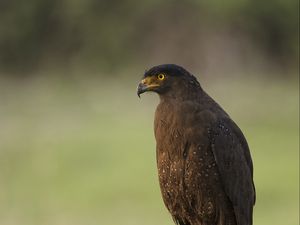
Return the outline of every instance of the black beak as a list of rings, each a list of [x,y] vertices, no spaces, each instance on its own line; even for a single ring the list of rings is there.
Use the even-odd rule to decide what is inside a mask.
[[[137,94],[140,99],[140,95],[148,90],[148,86],[142,83],[139,83],[138,87],[137,88]]]

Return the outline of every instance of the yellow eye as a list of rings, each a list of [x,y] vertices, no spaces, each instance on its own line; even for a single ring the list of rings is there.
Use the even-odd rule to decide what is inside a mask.
[[[160,74],[157,76],[159,80],[164,80],[165,79],[165,75],[164,74]]]

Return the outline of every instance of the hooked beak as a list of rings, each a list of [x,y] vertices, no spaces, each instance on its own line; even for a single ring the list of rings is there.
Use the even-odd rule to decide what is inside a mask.
[[[145,84],[141,82],[141,84],[140,82],[137,88],[137,94],[140,99],[140,95],[148,90],[148,86]]]
[[[151,77],[147,77],[143,79],[139,84],[137,88],[137,94],[139,98],[141,94],[148,91],[153,91],[156,87],[160,87],[159,86],[158,84],[153,84],[152,78]]]

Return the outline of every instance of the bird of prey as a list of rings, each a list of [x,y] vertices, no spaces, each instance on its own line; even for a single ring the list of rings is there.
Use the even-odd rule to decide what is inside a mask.
[[[252,225],[253,207],[255,203],[255,189],[253,181],[253,165],[248,145],[244,136],[239,128],[224,110],[204,91],[195,77],[182,67],[172,64],[164,64],[156,66],[145,72],[144,76],[138,86],[137,93],[139,97],[142,93],[150,91],[155,92],[160,96],[160,102],[156,109],[154,125],[156,144],[156,151],[159,180],[163,200],[174,221],[178,225]]]

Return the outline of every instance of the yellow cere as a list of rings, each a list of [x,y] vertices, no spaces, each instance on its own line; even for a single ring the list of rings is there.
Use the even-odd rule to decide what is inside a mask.
[[[152,78],[151,77],[147,77],[145,78],[140,82],[146,85],[148,85],[152,83]]]

